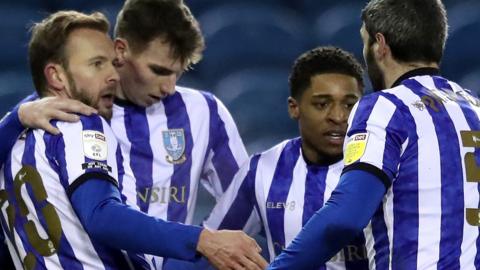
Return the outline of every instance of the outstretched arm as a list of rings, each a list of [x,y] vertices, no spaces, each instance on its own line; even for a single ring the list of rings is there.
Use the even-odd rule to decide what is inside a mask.
[[[71,196],[72,205],[86,230],[93,239],[111,247],[139,253],[147,253],[159,256],[175,258],[185,260],[195,260],[201,254],[207,257],[214,265],[220,269],[264,269],[266,264],[259,254],[259,248],[253,240],[241,232],[227,231],[209,231],[200,227],[184,225],[179,223],[169,222],[149,216],[122,203],[119,192],[115,185],[105,180],[90,179],[75,189]]]
[[[318,269],[320,265],[326,262],[332,257],[343,247],[353,240],[367,224],[378,208],[386,191],[386,188],[381,180],[375,175],[359,170],[352,170],[343,174],[338,185],[325,205],[312,217],[299,234],[292,242],[275,260],[268,269],[274,270],[285,269]]]

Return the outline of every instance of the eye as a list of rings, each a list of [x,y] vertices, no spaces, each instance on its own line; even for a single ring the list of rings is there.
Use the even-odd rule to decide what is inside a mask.
[[[97,60],[93,62],[94,67],[99,68],[101,68],[103,65],[104,61],[100,60]]]
[[[314,102],[313,104],[315,108],[320,109],[325,109],[329,104],[330,103],[323,101],[319,101],[321,102]]]
[[[345,106],[347,109],[352,109],[355,104],[356,103],[346,103]]]

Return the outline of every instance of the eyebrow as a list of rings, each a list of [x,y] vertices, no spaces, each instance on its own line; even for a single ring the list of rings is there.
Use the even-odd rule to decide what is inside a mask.
[[[165,74],[169,74],[176,73],[175,71],[163,66],[155,64],[149,64],[148,67],[153,71],[157,73]]]
[[[88,59],[88,62],[94,62],[98,60],[100,60],[105,61],[109,59],[105,56],[98,55],[100,56],[91,57],[93,58]]]
[[[313,94],[315,95],[312,95],[312,98],[320,99],[321,98],[326,98],[331,99],[332,97],[332,95],[316,94],[318,95]],[[357,98],[357,99],[360,97],[353,94],[349,94],[344,97],[344,98],[348,99],[349,98]]]

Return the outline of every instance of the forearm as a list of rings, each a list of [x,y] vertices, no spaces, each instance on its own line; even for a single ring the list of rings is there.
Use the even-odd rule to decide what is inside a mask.
[[[165,221],[149,216],[126,205],[122,204],[118,194],[114,194],[111,190],[115,187],[110,183],[103,180],[89,180],[81,185],[72,195],[72,203],[76,211],[79,215],[81,221],[88,234],[96,241],[114,248],[126,250],[131,252],[146,253],[164,257],[170,257],[185,260],[194,260],[197,255],[196,249],[199,237],[202,230],[200,227],[191,226]],[[81,201],[92,200],[92,197],[101,198],[97,203],[87,206]],[[103,190],[107,190],[106,194],[110,193],[109,197],[97,193]]]
[[[317,269],[356,237],[368,223],[380,204],[385,191],[385,187],[380,180],[371,174],[361,171],[353,171],[345,174],[341,179],[339,184],[326,204],[312,217],[299,234],[293,241],[271,265],[269,269]]]

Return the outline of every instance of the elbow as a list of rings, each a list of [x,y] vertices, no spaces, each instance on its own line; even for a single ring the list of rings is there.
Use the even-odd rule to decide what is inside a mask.
[[[347,219],[337,218],[336,221],[331,223],[326,226],[326,235],[330,237],[329,241],[338,241],[344,238],[345,244],[346,244],[352,240],[360,234],[363,230],[367,224],[350,219],[350,220]]]
[[[108,239],[109,231],[110,233],[109,227],[112,223],[105,219],[106,216],[104,212],[104,205],[101,204],[94,209],[89,217],[84,222],[84,228],[87,233],[90,237],[96,241],[102,242],[104,238]]]

